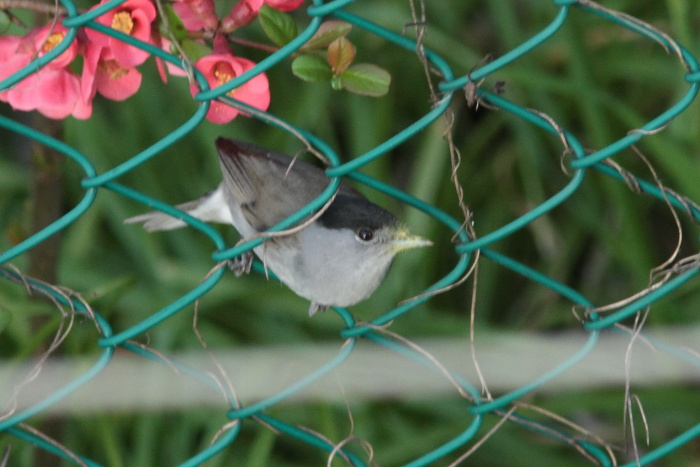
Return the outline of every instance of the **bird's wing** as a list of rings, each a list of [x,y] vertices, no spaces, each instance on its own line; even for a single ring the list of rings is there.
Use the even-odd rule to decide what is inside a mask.
[[[300,209],[320,195],[331,181],[322,170],[300,159],[295,160],[284,154],[273,152],[245,142],[223,138],[218,138],[216,142],[223,175],[223,183],[228,200],[239,205],[244,216],[251,226],[258,231],[266,230]],[[340,192],[358,196],[362,196],[346,182],[341,182]]]

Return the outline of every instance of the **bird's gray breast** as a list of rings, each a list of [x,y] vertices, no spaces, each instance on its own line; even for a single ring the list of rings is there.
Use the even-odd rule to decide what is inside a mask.
[[[283,282],[299,295],[321,305],[328,306],[350,306],[370,296],[380,283],[388,271],[393,255],[387,255],[386,250],[378,245],[363,245],[356,239],[353,231],[348,229],[328,229],[315,222],[298,233],[294,252],[286,251],[291,259],[282,259],[278,265],[279,271],[275,271]],[[280,252],[285,251],[283,246]]]

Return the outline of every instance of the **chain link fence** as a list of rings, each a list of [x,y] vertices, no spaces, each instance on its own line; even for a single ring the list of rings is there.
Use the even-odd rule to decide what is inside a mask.
[[[96,167],[89,155],[10,114],[0,116],[0,127],[59,152],[80,174],[81,201],[54,222],[33,235],[9,245],[2,253],[0,274],[16,292],[46,297],[60,312],[55,338],[48,346],[39,341],[35,348],[42,351],[36,371],[69,334],[90,324],[98,334],[92,340],[102,351],[88,367],[32,406],[16,409],[12,401],[0,417],[0,432],[6,438],[4,464],[13,465],[10,446],[28,443],[77,465],[104,465],[104,460],[88,458],[71,446],[69,440],[55,441],[34,427],[41,415],[65,397],[78,392],[111,366],[117,352],[125,351],[162,364],[183,379],[192,380],[225,396],[219,410],[229,418],[208,446],[177,461],[182,467],[217,461],[223,452],[239,445],[244,424],[254,422],[328,454],[351,465],[373,464],[373,457],[353,438],[336,444],[320,432],[305,429],[279,409],[318,380],[343,367],[364,338],[416,365],[428,367],[452,385],[454,394],[461,398],[464,425],[405,465],[459,463],[480,449],[485,441],[499,443],[499,428],[509,424],[522,436],[529,432],[548,438],[595,465],[618,465],[616,449],[595,433],[543,409],[533,409],[529,399],[564,374],[577,372],[577,366],[595,351],[603,331],[619,332],[631,341],[643,341],[696,371],[700,362],[696,350],[677,347],[675,342],[651,339],[640,332],[645,321],[653,319],[656,303],[668,296],[698,293],[685,284],[697,284],[698,260],[696,244],[678,249],[649,275],[648,284],[607,305],[557,278],[555,273],[545,273],[497,247],[503,239],[520,234],[575,198],[595,174],[674,213],[679,232],[687,231],[680,223],[700,221],[700,208],[690,198],[663,184],[652,168],[646,178],[624,168],[614,157],[631,150],[647,161],[637,144],[657,136],[695,101],[700,83],[699,65],[692,53],[660,29],[626,14],[586,0],[553,0],[551,23],[507,52],[470,66],[449,66],[454,57],[442,57],[424,45],[423,34],[430,31],[430,18],[423,17],[424,5],[412,4],[413,17],[403,31],[386,29],[362,15],[361,2],[336,1],[327,3],[317,0],[303,10],[309,24],[294,40],[263,58],[255,67],[214,90],[196,71],[194,77],[202,89],[193,98],[199,104],[179,127],[138,153],[123,155],[123,161],[112,167]],[[126,326],[86,298],[66,288],[34,278],[11,263],[73,225],[85,222],[100,193],[109,193],[176,216],[182,216],[171,204],[149,195],[147,186],[129,186],[119,180],[171,149],[202,127],[212,101],[223,101],[251,115],[255,121],[286,132],[318,149],[330,162],[329,178],[343,177],[422,212],[453,235],[454,247],[442,256],[452,268],[422,292],[413,289],[413,296],[364,323],[344,308],[333,309],[344,325],[337,331],[343,346],[317,367],[277,393],[251,404],[238,398],[235,389],[238,382],[221,373],[186,365],[145,344],[154,327],[168,327],[175,315],[192,312],[226,276],[225,262],[261,244],[261,238],[230,246],[218,230],[186,215],[183,220],[210,240],[212,270],[198,285],[137,323]],[[368,151],[343,164],[329,143],[296,124],[232,99],[227,94],[259,74],[278,66],[301,48],[327,19],[342,20],[382,41],[412,53],[425,70],[432,103],[425,114]],[[668,53],[677,61],[677,77],[688,90],[665,110],[604,147],[591,148],[546,110],[527,108],[509,99],[508,84],[497,81],[504,67],[557,40],[573,14],[595,15],[600,24],[625,31]],[[470,292],[462,316],[470,322],[470,337],[464,337],[464,363],[476,367],[477,380],[470,380],[390,328],[458,286],[478,291],[477,273],[485,262],[508,270],[567,302],[587,338],[580,348],[531,380],[523,380],[516,389],[495,396],[489,392],[479,364],[475,320],[480,308]],[[479,224],[479,211],[470,211],[469,189],[463,189],[458,175],[461,155],[453,143],[455,109],[469,108],[487,112],[499,111],[522,123],[523,132],[546,131],[558,145],[561,156],[546,163],[560,168],[569,179],[562,188],[537,203],[524,203],[521,216],[487,228]],[[460,207],[450,213],[365,173],[364,167],[388,154],[442,118],[446,123],[444,157],[450,157],[453,172],[444,176],[444,183],[453,186],[450,205]],[[100,14],[122,2],[107,2],[102,9],[81,12],[71,1],[61,1],[66,15],[60,22],[70,31],[66,41],[1,82],[0,89],[7,90],[57,58],[76,38],[79,28],[90,28],[137,47],[175,66],[182,66],[181,58],[94,21]],[[642,450],[635,444],[630,465],[647,465],[698,439],[700,422],[680,433],[671,433]],[[271,230],[285,230],[324,204],[333,193],[329,193]],[[625,389],[625,421],[641,432],[645,430],[631,414],[638,412],[638,401]],[[249,280],[264,281],[265,267],[257,262],[253,270],[262,274]],[[33,375],[14,389],[15,397],[31,384]],[[29,355],[9,355],[16,361],[26,360]],[[450,241],[432,239],[444,248]],[[209,341],[195,329],[204,346]],[[488,89],[482,82],[496,79]],[[689,235],[697,241],[697,230]]]

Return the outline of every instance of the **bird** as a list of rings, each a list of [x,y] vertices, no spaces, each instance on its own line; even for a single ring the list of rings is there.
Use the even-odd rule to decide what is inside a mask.
[[[392,213],[373,203],[343,179],[330,206],[310,223],[294,233],[267,238],[253,250],[265,267],[272,271],[280,281],[298,295],[310,301],[309,315],[334,307],[349,307],[368,298],[384,280],[397,253],[410,249],[432,245],[431,241],[412,234]],[[223,178],[220,184],[200,198],[175,207],[202,221],[232,224],[244,239],[265,232],[315,199],[326,189],[331,181],[321,169],[308,162],[243,141],[219,137],[215,142]],[[156,211],[125,219],[126,224],[140,224],[149,232],[176,229],[187,225],[184,221],[161,212]],[[228,264],[237,275],[249,272],[254,256],[248,252]],[[313,217],[312,213],[299,223],[303,223]]]

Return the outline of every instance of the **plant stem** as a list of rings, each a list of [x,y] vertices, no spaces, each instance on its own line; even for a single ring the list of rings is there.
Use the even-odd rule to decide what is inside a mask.
[[[20,9],[33,11],[39,13],[61,15],[66,14],[66,9],[56,3],[46,3],[29,0],[0,0],[0,10]]]
[[[30,156],[32,184],[30,193],[31,205],[30,223],[31,233],[38,232],[58,219],[62,213],[63,190],[62,181],[62,157],[54,150],[33,141]],[[58,277],[58,261],[60,245],[60,235],[56,234],[35,246],[28,253],[28,275],[51,284],[56,284]],[[42,132],[59,140],[63,140],[63,122],[49,119],[37,114],[34,126]],[[63,418],[51,418],[42,421],[36,428],[49,437],[60,441],[64,422]],[[35,465],[48,466],[60,466],[60,460],[57,456],[40,448],[35,455]],[[32,328],[37,331],[47,324],[48,316],[35,315],[31,322]],[[44,349],[38,348],[37,353],[42,353]]]

